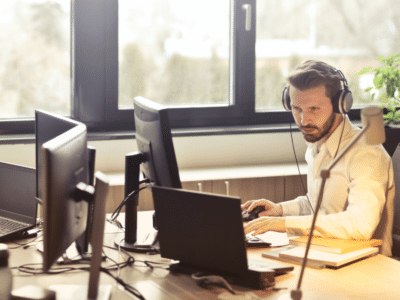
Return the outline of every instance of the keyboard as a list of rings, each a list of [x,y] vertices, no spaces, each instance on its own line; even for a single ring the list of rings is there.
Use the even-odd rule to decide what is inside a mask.
[[[1,217],[0,218],[0,236],[2,236],[16,231],[21,230],[27,227],[27,224],[13,220],[8,219]]]
[[[267,247],[271,246],[271,243],[265,241],[261,239],[256,236],[246,235],[245,238],[245,246],[248,247]]]

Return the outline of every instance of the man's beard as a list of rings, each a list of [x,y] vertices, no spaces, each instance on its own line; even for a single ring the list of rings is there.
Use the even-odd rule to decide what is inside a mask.
[[[313,143],[318,141],[322,139],[323,137],[327,135],[333,126],[336,119],[336,115],[333,111],[329,118],[322,126],[322,128],[320,128],[316,126],[301,126],[300,129],[302,131],[304,138],[307,142]],[[314,134],[310,134],[303,132],[303,129],[315,129],[318,131]]]

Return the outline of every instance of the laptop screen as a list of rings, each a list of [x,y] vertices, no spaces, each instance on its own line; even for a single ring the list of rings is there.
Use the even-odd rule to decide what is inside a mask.
[[[36,220],[37,204],[35,197],[36,195],[36,173],[34,168],[25,167],[6,163],[0,162],[0,216],[10,218],[21,222],[25,222],[31,224],[35,224]]]
[[[152,188],[161,254],[162,257],[178,260],[182,263],[196,268],[215,270],[232,273],[240,273],[247,269],[247,259],[244,238],[244,232],[241,214],[240,199],[235,197],[195,192],[180,189],[164,188],[155,186]]]

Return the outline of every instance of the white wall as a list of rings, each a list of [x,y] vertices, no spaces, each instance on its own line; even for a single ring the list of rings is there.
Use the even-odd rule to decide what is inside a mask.
[[[290,163],[295,162],[291,142],[290,133],[253,133],[250,134],[214,135],[208,136],[186,137],[175,137],[173,140],[179,167],[181,169],[190,169],[220,167],[255,165],[261,165],[281,163]],[[117,173],[124,172],[125,154],[136,151],[137,149],[135,139],[126,139],[124,140],[100,141],[92,141],[88,143],[97,149],[96,164],[96,169],[105,173]],[[34,144],[18,144],[14,145],[0,145],[0,161],[35,167],[35,148]],[[304,155],[306,147],[305,143],[300,133],[297,132],[293,134],[297,156],[300,162],[304,162]]]

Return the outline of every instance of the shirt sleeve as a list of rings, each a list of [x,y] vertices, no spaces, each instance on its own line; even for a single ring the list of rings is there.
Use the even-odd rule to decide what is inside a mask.
[[[314,234],[318,236],[333,237],[345,239],[370,239],[374,233],[379,223],[386,200],[387,192],[390,184],[389,179],[393,177],[393,167],[391,161],[378,146],[368,146],[356,152],[348,160],[347,174],[349,182],[348,204],[345,211],[326,215],[319,213],[317,219]],[[293,216],[292,211],[295,212],[294,204],[289,204],[284,213],[289,212],[288,216],[285,221],[286,229],[289,236],[298,235],[308,235],[311,227],[312,219],[312,215],[306,216]],[[300,201],[298,198],[292,201]],[[324,197],[324,200],[329,200]]]
[[[283,202],[279,203],[282,205],[282,209],[283,213],[282,216],[295,216],[308,215],[312,213],[312,210],[309,203],[307,196],[300,196],[296,198],[296,199],[288,201]]]

